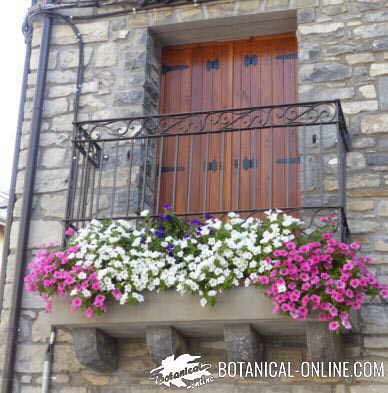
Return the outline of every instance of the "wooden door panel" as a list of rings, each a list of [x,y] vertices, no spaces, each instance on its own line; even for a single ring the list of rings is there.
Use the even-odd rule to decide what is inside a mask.
[[[297,131],[290,128],[266,129],[229,132],[215,134],[165,138],[163,153],[163,167],[185,168],[177,171],[163,173],[161,182],[160,203],[170,203],[179,212],[192,212],[246,209],[261,209],[273,206],[296,206],[298,202],[298,163],[288,159],[297,156]],[[163,51],[163,65],[187,65],[187,68],[165,73],[162,78],[161,113],[200,111],[289,103],[296,102],[296,73],[297,59],[286,55],[298,52],[295,37],[284,37],[274,37],[198,45],[168,48]],[[207,114],[192,120],[194,131],[198,122],[205,122],[207,130],[211,131],[220,128],[221,120],[217,114]],[[249,122],[247,118],[236,121],[237,128],[245,128]],[[208,61],[213,62],[218,61],[218,67],[209,67]]]

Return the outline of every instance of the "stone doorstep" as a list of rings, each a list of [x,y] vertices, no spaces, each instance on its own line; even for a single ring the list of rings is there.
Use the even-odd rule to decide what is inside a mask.
[[[55,298],[50,319],[51,326],[72,328],[77,357],[84,366],[100,371],[112,369],[112,359],[117,359],[117,351],[111,348],[116,339],[122,337],[146,340],[151,359],[157,364],[169,355],[185,353],[186,347],[186,337],[224,338],[228,361],[256,361],[263,360],[263,335],[279,336],[306,336],[307,354],[309,359],[315,361],[340,361],[344,355],[341,335],[328,331],[327,324],[312,318],[306,321],[296,321],[285,315],[272,314],[272,303],[262,290],[255,288],[236,288],[227,291],[219,298],[215,307],[201,307],[197,296],[182,296],[173,290],[160,293],[146,293],[144,304],[120,306],[117,302],[107,306],[109,310],[105,315],[88,318],[81,312],[70,312],[68,299]],[[109,362],[102,355],[107,353],[110,346]],[[92,348],[86,357],[83,348]]]

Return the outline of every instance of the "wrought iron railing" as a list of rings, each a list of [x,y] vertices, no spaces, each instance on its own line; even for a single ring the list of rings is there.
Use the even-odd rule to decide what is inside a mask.
[[[84,121],[77,123],[73,141],[74,152],[66,220],[68,224],[77,227],[94,218],[137,219],[142,210],[149,209],[152,215],[158,215],[165,204],[169,205],[181,216],[195,216],[208,214],[223,215],[231,210],[246,215],[259,214],[266,209],[277,208],[287,211],[294,211],[299,215],[312,220],[317,212],[328,210],[337,210],[340,216],[341,233],[344,238],[348,232],[345,213],[346,207],[346,153],[350,148],[350,140],[341,106],[339,101],[316,102],[199,112]]]

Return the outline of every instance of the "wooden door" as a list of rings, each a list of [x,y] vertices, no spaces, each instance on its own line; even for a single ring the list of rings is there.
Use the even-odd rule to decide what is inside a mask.
[[[298,203],[298,170],[296,129],[286,128],[227,132],[163,138],[160,161],[162,165],[159,205],[170,204],[178,213],[191,212],[262,209],[273,207],[295,207]],[[163,69],[161,97],[161,113],[193,112],[292,103],[297,101],[296,79],[297,65],[297,44],[294,35],[261,37],[240,41],[220,42],[170,47],[164,48],[162,57]],[[209,131],[221,128],[216,116],[201,115],[192,119],[194,131],[196,122],[205,122]],[[237,120],[237,126],[243,127],[243,120]],[[172,128],[169,132],[179,131]]]

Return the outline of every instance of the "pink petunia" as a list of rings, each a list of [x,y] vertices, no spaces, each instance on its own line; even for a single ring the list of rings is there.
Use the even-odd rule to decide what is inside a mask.
[[[65,232],[65,234],[66,236],[70,236],[75,232],[73,228],[69,227]]]
[[[333,331],[337,330],[340,326],[339,322],[337,321],[333,321],[329,323],[329,330]]]

